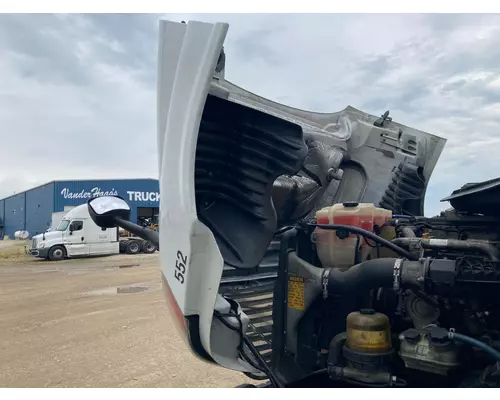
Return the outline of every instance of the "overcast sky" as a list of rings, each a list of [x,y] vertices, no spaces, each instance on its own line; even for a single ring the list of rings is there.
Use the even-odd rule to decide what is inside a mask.
[[[448,143],[433,175],[426,199],[426,214],[433,214],[443,207],[437,201],[466,182],[496,178],[500,171],[500,157],[496,155],[500,145],[500,16],[495,15],[343,15],[0,15],[0,198],[34,185],[57,179],[157,177],[156,130],[155,126],[157,33],[158,18],[229,22],[230,26],[226,43],[226,79],[265,97],[296,107],[324,112],[338,111],[350,105],[378,116],[388,109],[398,122],[445,137]]]

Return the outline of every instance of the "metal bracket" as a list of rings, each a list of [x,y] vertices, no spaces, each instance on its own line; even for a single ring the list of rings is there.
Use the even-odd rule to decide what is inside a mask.
[[[322,274],[322,290],[323,298],[325,301],[328,297],[328,278],[331,270],[329,269],[325,269]]]
[[[401,266],[403,262],[403,259],[399,258],[395,261],[394,266],[394,280],[393,287],[395,291],[399,291],[400,287],[400,282]]]

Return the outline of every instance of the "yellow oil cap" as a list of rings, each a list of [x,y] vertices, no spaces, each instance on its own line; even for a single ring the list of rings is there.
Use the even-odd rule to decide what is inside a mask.
[[[375,354],[388,352],[391,348],[391,335],[389,321],[388,317],[384,314],[376,312],[370,309],[364,309],[357,312],[352,312],[347,317],[346,326],[347,339],[346,344],[349,349],[357,352]]]

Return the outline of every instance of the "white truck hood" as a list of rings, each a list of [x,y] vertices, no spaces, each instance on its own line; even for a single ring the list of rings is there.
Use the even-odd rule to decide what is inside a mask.
[[[396,123],[389,115],[374,116],[351,107],[331,114],[314,113],[296,109],[262,98],[225,80],[223,44],[228,28],[226,23],[211,24],[198,22],[180,23],[160,21],[157,99],[157,137],[161,199],[160,208],[160,246],[161,266],[166,294],[193,351],[206,360],[235,370],[256,371],[238,357],[238,335],[213,318],[214,311],[227,312],[231,305],[218,294],[224,268],[255,268],[263,258],[276,230],[314,212],[317,208],[337,202],[348,201],[372,202],[401,214],[422,214],[425,191],[430,177],[445,144],[445,139]],[[239,309],[244,329],[249,320]]]
[[[62,239],[62,236],[63,232],[59,231],[52,231],[41,234],[40,234],[33,236],[33,239],[36,239],[37,243],[41,243],[43,241],[47,242],[49,241]]]

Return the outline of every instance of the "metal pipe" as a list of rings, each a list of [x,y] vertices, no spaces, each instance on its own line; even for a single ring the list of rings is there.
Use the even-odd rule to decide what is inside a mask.
[[[397,246],[406,247],[413,243],[418,243],[423,249],[443,250],[466,251],[472,252],[473,251],[480,252],[486,255],[491,261],[500,261],[500,252],[492,243],[485,241],[468,240],[446,239],[434,239],[412,238],[404,237],[406,238],[399,238],[392,240],[392,243],[396,244]]]

